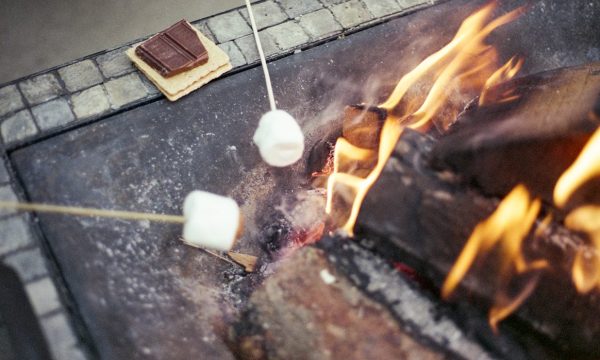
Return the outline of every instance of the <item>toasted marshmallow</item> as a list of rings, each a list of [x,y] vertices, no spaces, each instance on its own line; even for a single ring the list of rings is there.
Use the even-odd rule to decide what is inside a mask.
[[[302,156],[304,149],[304,136],[300,127],[292,116],[288,113],[282,110],[275,110],[267,112],[260,120],[259,125],[254,135],[253,140],[259,149],[260,154],[264,161],[272,166],[283,167],[290,165],[298,161]]]
[[[183,210],[183,215],[185,219],[183,230],[183,239],[188,245],[223,251],[229,251],[235,243],[241,222],[241,217],[238,205],[233,199],[226,197],[202,191],[193,191],[184,199]]]

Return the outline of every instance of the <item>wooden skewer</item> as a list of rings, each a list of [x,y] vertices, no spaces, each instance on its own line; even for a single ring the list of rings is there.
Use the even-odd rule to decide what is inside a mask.
[[[232,252],[227,252],[228,256],[239,265],[243,266],[246,272],[254,272],[258,257],[254,256],[240,253]]]
[[[18,202],[0,201],[0,209],[10,209],[40,212],[55,213],[80,216],[113,218],[131,220],[145,220],[159,222],[178,223],[183,224],[185,220],[184,216],[162,214],[135,212],[129,211],[109,210],[93,208],[67,206],[53,205],[37,203],[24,203]]]
[[[0,201],[0,209],[10,209],[61,214],[92,217],[100,217],[142,221],[145,220],[149,221],[173,223],[185,223],[184,216],[174,215],[149,213],[91,208],[55,205],[36,203],[28,203],[4,201]],[[246,272],[253,272],[257,261],[257,257],[245,254],[231,252],[227,253],[232,260],[206,249],[202,248],[207,253],[232,264],[243,266]]]

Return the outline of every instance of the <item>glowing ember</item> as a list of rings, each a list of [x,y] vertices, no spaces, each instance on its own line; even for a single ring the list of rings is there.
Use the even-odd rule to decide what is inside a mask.
[[[388,111],[388,116],[381,131],[379,147],[377,152],[356,147],[342,138],[338,139],[334,154],[334,171],[328,179],[328,189],[326,211],[330,215],[334,207],[334,196],[339,195],[351,204],[349,214],[340,229],[351,236],[363,201],[369,190],[380,175],[400,136],[406,127],[420,131],[426,131],[434,120],[445,125],[452,119],[439,119],[442,108],[446,114],[453,104],[449,99],[453,91],[460,93],[466,89],[476,89],[479,94],[494,73],[493,65],[496,61],[496,51],[484,43],[485,38],[495,29],[513,20],[518,16],[520,9],[510,12],[495,19],[490,20],[496,4],[491,3],[472,15],[463,22],[453,40],[440,50],[428,57],[410,72],[402,77],[390,96],[380,107]],[[426,97],[422,99],[411,97],[408,91],[414,86],[432,77],[436,77]],[[515,71],[506,71],[495,77],[504,79]],[[405,110],[400,114],[393,112],[402,102]],[[374,163],[365,177],[365,163]]]
[[[500,204],[496,210],[489,218],[477,225],[459,257],[449,274],[442,288],[442,296],[446,298],[450,296],[478,256],[485,256],[496,246],[500,247],[502,255],[500,265],[498,286],[496,292],[496,302],[490,311],[490,324],[495,328],[497,323],[515,310],[528,296],[534,288],[537,277],[533,278],[518,295],[511,297],[507,295],[507,288],[511,279],[514,275],[523,274],[546,267],[547,263],[542,260],[528,262],[524,257],[521,251],[521,244],[530,231],[539,213],[541,206],[541,200],[531,198],[526,188],[522,185],[518,185]]]

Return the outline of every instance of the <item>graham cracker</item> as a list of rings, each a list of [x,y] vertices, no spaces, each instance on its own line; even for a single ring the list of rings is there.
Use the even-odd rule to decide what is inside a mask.
[[[147,76],[170,101],[174,101],[186,95],[220,76],[233,68],[227,54],[215,44],[192,26],[207,51],[209,56],[207,63],[181,73],[169,78],[164,77],[151,67],[135,54],[135,46],[126,51],[127,56],[131,59],[138,69]]]

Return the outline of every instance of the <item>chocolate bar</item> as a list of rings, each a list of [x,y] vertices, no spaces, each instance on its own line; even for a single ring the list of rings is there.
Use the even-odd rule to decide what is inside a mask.
[[[136,48],[135,52],[141,59],[166,78],[171,77],[185,71],[206,63],[208,60],[208,53],[195,31],[184,19],[166,29],[141,44]]]

